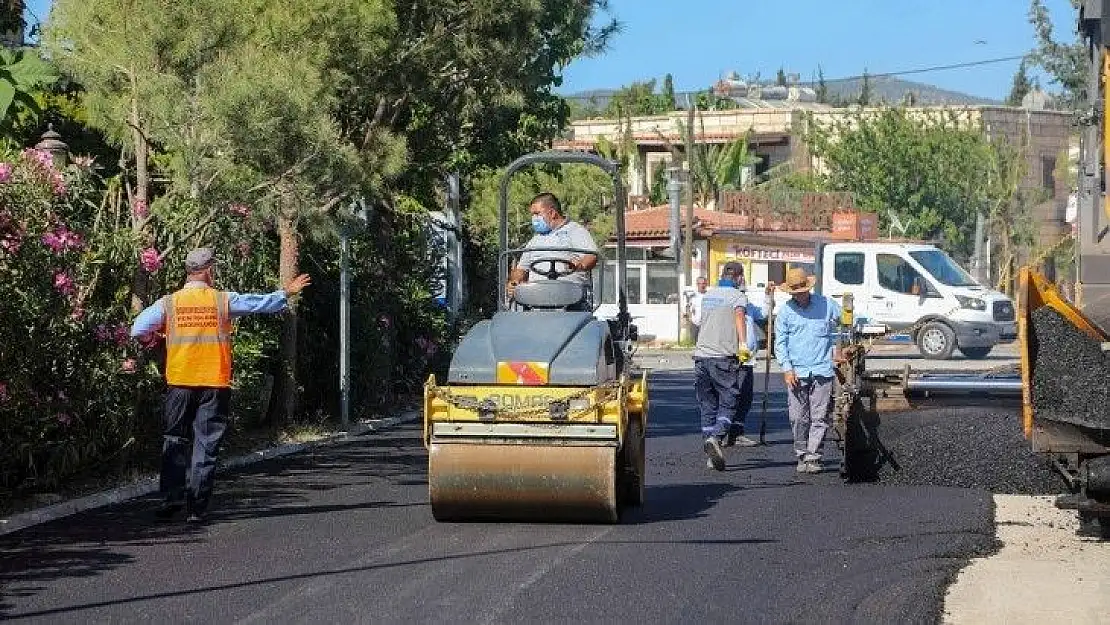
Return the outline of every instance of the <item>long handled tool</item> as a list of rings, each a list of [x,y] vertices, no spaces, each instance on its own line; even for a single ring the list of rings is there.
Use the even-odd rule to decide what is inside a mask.
[[[774,320],[774,292],[772,291],[765,296],[769,299],[768,305],[765,359],[764,386],[761,411],[759,439],[759,445],[765,445],[766,428],[767,406],[769,390],[770,363],[773,344]]]

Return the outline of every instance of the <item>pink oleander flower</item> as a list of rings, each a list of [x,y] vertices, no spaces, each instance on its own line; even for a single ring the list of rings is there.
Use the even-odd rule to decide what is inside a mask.
[[[42,242],[55,253],[61,253],[73,249],[81,249],[84,245],[84,241],[80,235],[68,229],[63,225],[59,225],[53,232],[49,232],[42,237]]]
[[[233,203],[229,205],[228,210],[233,213],[241,217],[246,218],[250,216],[251,210],[249,206],[245,204],[241,203]]]
[[[85,168],[90,168],[94,165],[95,161],[95,156],[74,156],[72,160],[74,164],[80,167]]]
[[[67,188],[64,177],[60,172],[53,172],[51,175],[51,183],[55,195],[60,196],[67,194]]]
[[[34,148],[27,148],[22,151],[22,155],[25,159],[51,171],[54,166],[54,162],[52,154],[47,151]]]
[[[6,402],[11,398],[8,392],[8,388],[6,383],[0,382],[0,403]]]
[[[42,236],[42,241],[52,252],[57,253],[64,251],[64,246],[56,233],[49,232]]]
[[[94,334],[97,340],[101,342],[107,342],[113,338],[113,331],[105,324],[100,324],[94,329]]]
[[[67,271],[57,271],[54,276],[54,288],[64,295],[68,296],[72,295],[77,291],[71,274]]]
[[[10,233],[5,235],[0,241],[0,247],[9,254],[13,255],[19,252],[23,243],[21,233]]]
[[[112,334],[115,341],[118,346],[126,346],[130,340],[130,332],[129,327],[125,324],[122,323],[117,325]]]
[[[140,200],[135,200],[132,205],[132,212],[135,217],[139,219],[145,219],[149,214],[149,207],[146,201]]]
[[[162,266],[163,262],[157,250],[152,247],[142,250],[140,257],[140,263],[144,270],[150,273],[156,273]]]
[[[134,358],[126,358],[121,364],[121,370],[125,373],[131,374],[136,372],[137,368],[137,364]]]
[[[64,426],[70,425],[72,421],[72,417],[66,413],[58,413],[56,416],[57,421]]]
[[[0,184],[2,184],[10,182],[13,176],[14,168],[10,163],[0,163]]]
[[[70,312],[70,318],[75,321],[80,321],[85,317],[86,311],[82,306],[77,306]]]

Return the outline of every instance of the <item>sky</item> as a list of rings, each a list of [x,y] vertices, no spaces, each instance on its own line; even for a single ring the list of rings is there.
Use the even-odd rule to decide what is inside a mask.
[[[806,81],[815,78],[819,64],[826,78],[857,76],[864,72],[883,73],[1015,56],[1028,52],[1034,45],[1033,29],[1028,21],[1028,0],[669,0],[610,0],[610,10],[625,26],[602,56],[573,61],[564,71],[564,83],[557,91],[566,95],[594,89],[616,88],[634,81],[673,75],[676,91],[703,90],[733,69],[745,78],[758,72],[765,78],[773,78],[780,67]],[[1020,61],[1014,61],[911,75],[904,78],[994,100],[1006,98]],[[1047,0],[1058,40],[1074,42],[1076,15],[1068,0]],[[1045,77],[1041,85],[1052,90]]]
[[[757,72],[769,79],[782,67],[808,81],[815,77],[819,64],[827,78],[908,70],[1015,56],[1028,52],[1034,45],[1032,28],[1028,22],[1029,0],[627,0],[610,0],[611,11],[624,25],[623,31],[614,37],[608,50],[598,57],[575,60],[564,71],[564,83],[557,91],[567,95],[587,90],[611,88],[672,73],[677,91],[705,89],[732,69],[745,78]],[[1019,62],[1013,61],[910,75],[907,79],[986,98],[1005,99]],[[1057,38],[1070,42],[1074,38],[1075,14],[1068,0],[1046,0],[1056,28]],[[28,12],[45,20],[52,0],[27,0]],[[1046,76],[1041,83],[1052,90]]]

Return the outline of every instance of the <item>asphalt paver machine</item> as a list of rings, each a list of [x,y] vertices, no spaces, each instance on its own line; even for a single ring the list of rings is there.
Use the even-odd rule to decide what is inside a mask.
[[[640,505],[644,497],[645,437],[648,404],[646,372],[636,372],[631,364],[635,337],[623,287],[626,267],[623,187],[618,164],[589,153],[551,151],[525,155],[509,165],[501,180],[499,199],[499,308],[493,316],[476,324],[464,335],[453,356],[445,384],[430,376],[424,389],[424,441],[428,451],[428,478],[431,509],[436,520],[561,521],[618,522],[622,508]],[[531,279],[517,286],[511,298],[506,292],[509,270],[525,249],[509,247],[509,188],[512,175],[530,165],[586,164],[601,168],[612,181],[617,241],[615,271],[618,313],[614,320],[594,317],[601,296],[588,286],[564,279],[570,271],[564,260],[566,252],[589,253],[565,248],[532,248]],[[594,270],[604,276],[604,258]]]
[[[1080,7],[1079,30],[1087,44],[1087,107],[1078,115],[1081,129],[1077,219],[1075,232],[1077,276],[1074,303],[1044,276],[1027,267],[1021,270],[1018,303],[1019,336],[1022,348],[1023,430],[1035,451],[1049,455],[1074,492],[1057,500],[1057,506],[1077,509],[1081,535],[1110,537],[1110,336],[1110,200],[1107,196],[1106,166],[1110,161],[1110,121],[1105,104],[1110,95],[1110,0],[1085,0]]]
[[[1023,431],[1033,450],[1049,458],[1072,491],[1056,499],[1058,507],[1077,510],[1080,536],[1110,537],[1110,199],[1107,195],[1107,165],[1110,161],[1110,118],[1105,109],[1110,96],[1110,0],[1084,0],[1080,5],[1079,28],[1088,46],[1088,106],[1077,116],[1081,131],[1077,219],[1074,233],[1077,277],[1074,299],[1070,299],[1047,277],[1028,266],[1021,268],[1017,292],[1020,371],[973,374],[919,374],[868,370],[866,363],[866,344],[872,339],[853,322],[849,306],[843,318],[841,347],[848,358],[838,365],[839,390],[834,411],[834,424],[845,456],[841,474],[850,479],[871,479],[884,462],[897,463],[883,448],[877,429],[879,412],[903,410],[951,397],[963,406],[981,402],[994,406],[1013,404],[1020,405]]]

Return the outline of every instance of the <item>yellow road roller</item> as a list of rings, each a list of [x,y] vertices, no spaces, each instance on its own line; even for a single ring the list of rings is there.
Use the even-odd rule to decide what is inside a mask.
[[[634,372],[631,362],[636,331],[628,311],[624,290],[626,267],[623,187],[617,163],[587,153],[552,151],[525,155],[509,165],[501,181],[499,199],[500,241],[498,311],[468,330],[453,355],[446,382],[441,384],[431,375],[424,386],[423,435],[428,452],[429,497],[433,516],[438,520],[618,522],[622,508],[640,505],[644,500],[645,438],[648,400],[646,374]],[[600,319],[593,314],[598,308],[591,285],[564,279],[571,274],[566,253],[594,253],[566,248],[529,248],[531,279],[516,286],[511,297],[506,293],[510,264],[526,250],[508,247],[508,193],[511,176],[525,166],[584,163],[601,168],[612,180],[617,242],[615,269],[618,311],[615,319]]]

